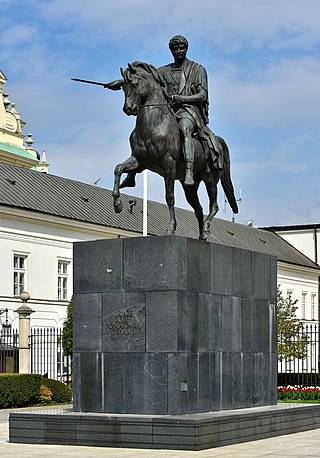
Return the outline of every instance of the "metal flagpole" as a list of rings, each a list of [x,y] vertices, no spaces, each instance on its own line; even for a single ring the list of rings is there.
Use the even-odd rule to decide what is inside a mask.
[[[147,202],[148,194],[147,196],[148,190],[148,182],[147,178],[148,178],[147,174],[147,170],[144,170],[143,175],[143,236],[147,236],[148,234],[147,229],[147,221],[148,217],[147,212],[148,211],[147,206]]]

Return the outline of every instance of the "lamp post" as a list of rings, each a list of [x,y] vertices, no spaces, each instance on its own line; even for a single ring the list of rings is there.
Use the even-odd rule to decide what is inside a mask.
[[[8,320],[8,308],[4,309],[0,309],[0,317],[4,312],[5,314],[5,321],[6,322],[2,323],[2,328],[3,330],[7,330],[7,331],[11,329],[11,325]]]
[[[29,307],[27,303],[30,298],[30,294],[24,290],[20,295],[20,299],[22,300],[22,304],[16,311],[19,316],[19,373],[30,373],[30,348],[29,344],[30,326],[30,316],[34,311]]]

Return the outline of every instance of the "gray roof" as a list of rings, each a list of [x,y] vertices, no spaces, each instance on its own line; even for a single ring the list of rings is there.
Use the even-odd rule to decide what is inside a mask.
[[[111,191],[103,188],[56,176],[0,163],[0,205],[85,222],[134,232],[138,234],[142,232],[142,200],[122,193],[124,206],[121,214],[116,214],[113,209],[113,201]],[[211,227],[210,241],[220,244],[273,255],[280,261],[298,265],[320,269],[320,267],[279,236],[271,232],[242,225],[217,218],[214,218]],[[148,234],[153,235],[161,235],[165,233],[169,218],[167,206],[158,202],[148,201]],[[184,209],[176,208],[177,225],[177,235],[198,238],[197,222],[193,212]],[[129,202],[135,198],[137,202],[131,214]]]

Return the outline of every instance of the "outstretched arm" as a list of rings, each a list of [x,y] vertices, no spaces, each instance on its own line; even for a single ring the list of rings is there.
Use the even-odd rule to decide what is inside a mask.
[[[108,89],[116,91],[117,90],[121,90],[123,85],[123,81],[124,82],[121,78],[121,80],[115,80],[111,82],[105,84],[104,87]]]

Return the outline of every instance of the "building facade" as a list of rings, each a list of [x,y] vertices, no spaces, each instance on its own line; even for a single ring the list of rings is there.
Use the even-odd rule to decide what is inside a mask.
[[[37,170],[46,173],[48,172],[48,166],[45,153],[44,152],[41,161],[40,159],[40,155],[36,150],[32,148],[33,143],[32,134],[28,134],[26,141],[23,133],[23,129],[26,124],[21,118],[20,114],[16,109],[16,103],[9,101],[9,94],[4,91],[4,86],[7,80],[6,77],[0,68],[0,162],[3,162],[21,167]]]
[[[316,263],[319,264],[320,258],[320,224],[307,224],[305,225],[275,226],[263,228],[266,230],[270,230],[279,235]]]
[[[297,300],[298,309],[297,313],[298,317],[306,323],[311,323],[318,320],[320,304],[319,299],[319,294],[320,276],[317,282],[310,276],[308,271],[304,272],[300,271],[296,273],[295,269],[292,269],[282,277],[281,287],[284,297],[291,296],[293,300]],[[317,264],[319,264],[320,244],[320,224],[312,224],[308,225],[275,226],[263,228],[265,230],[271,231],[278,235]]]

